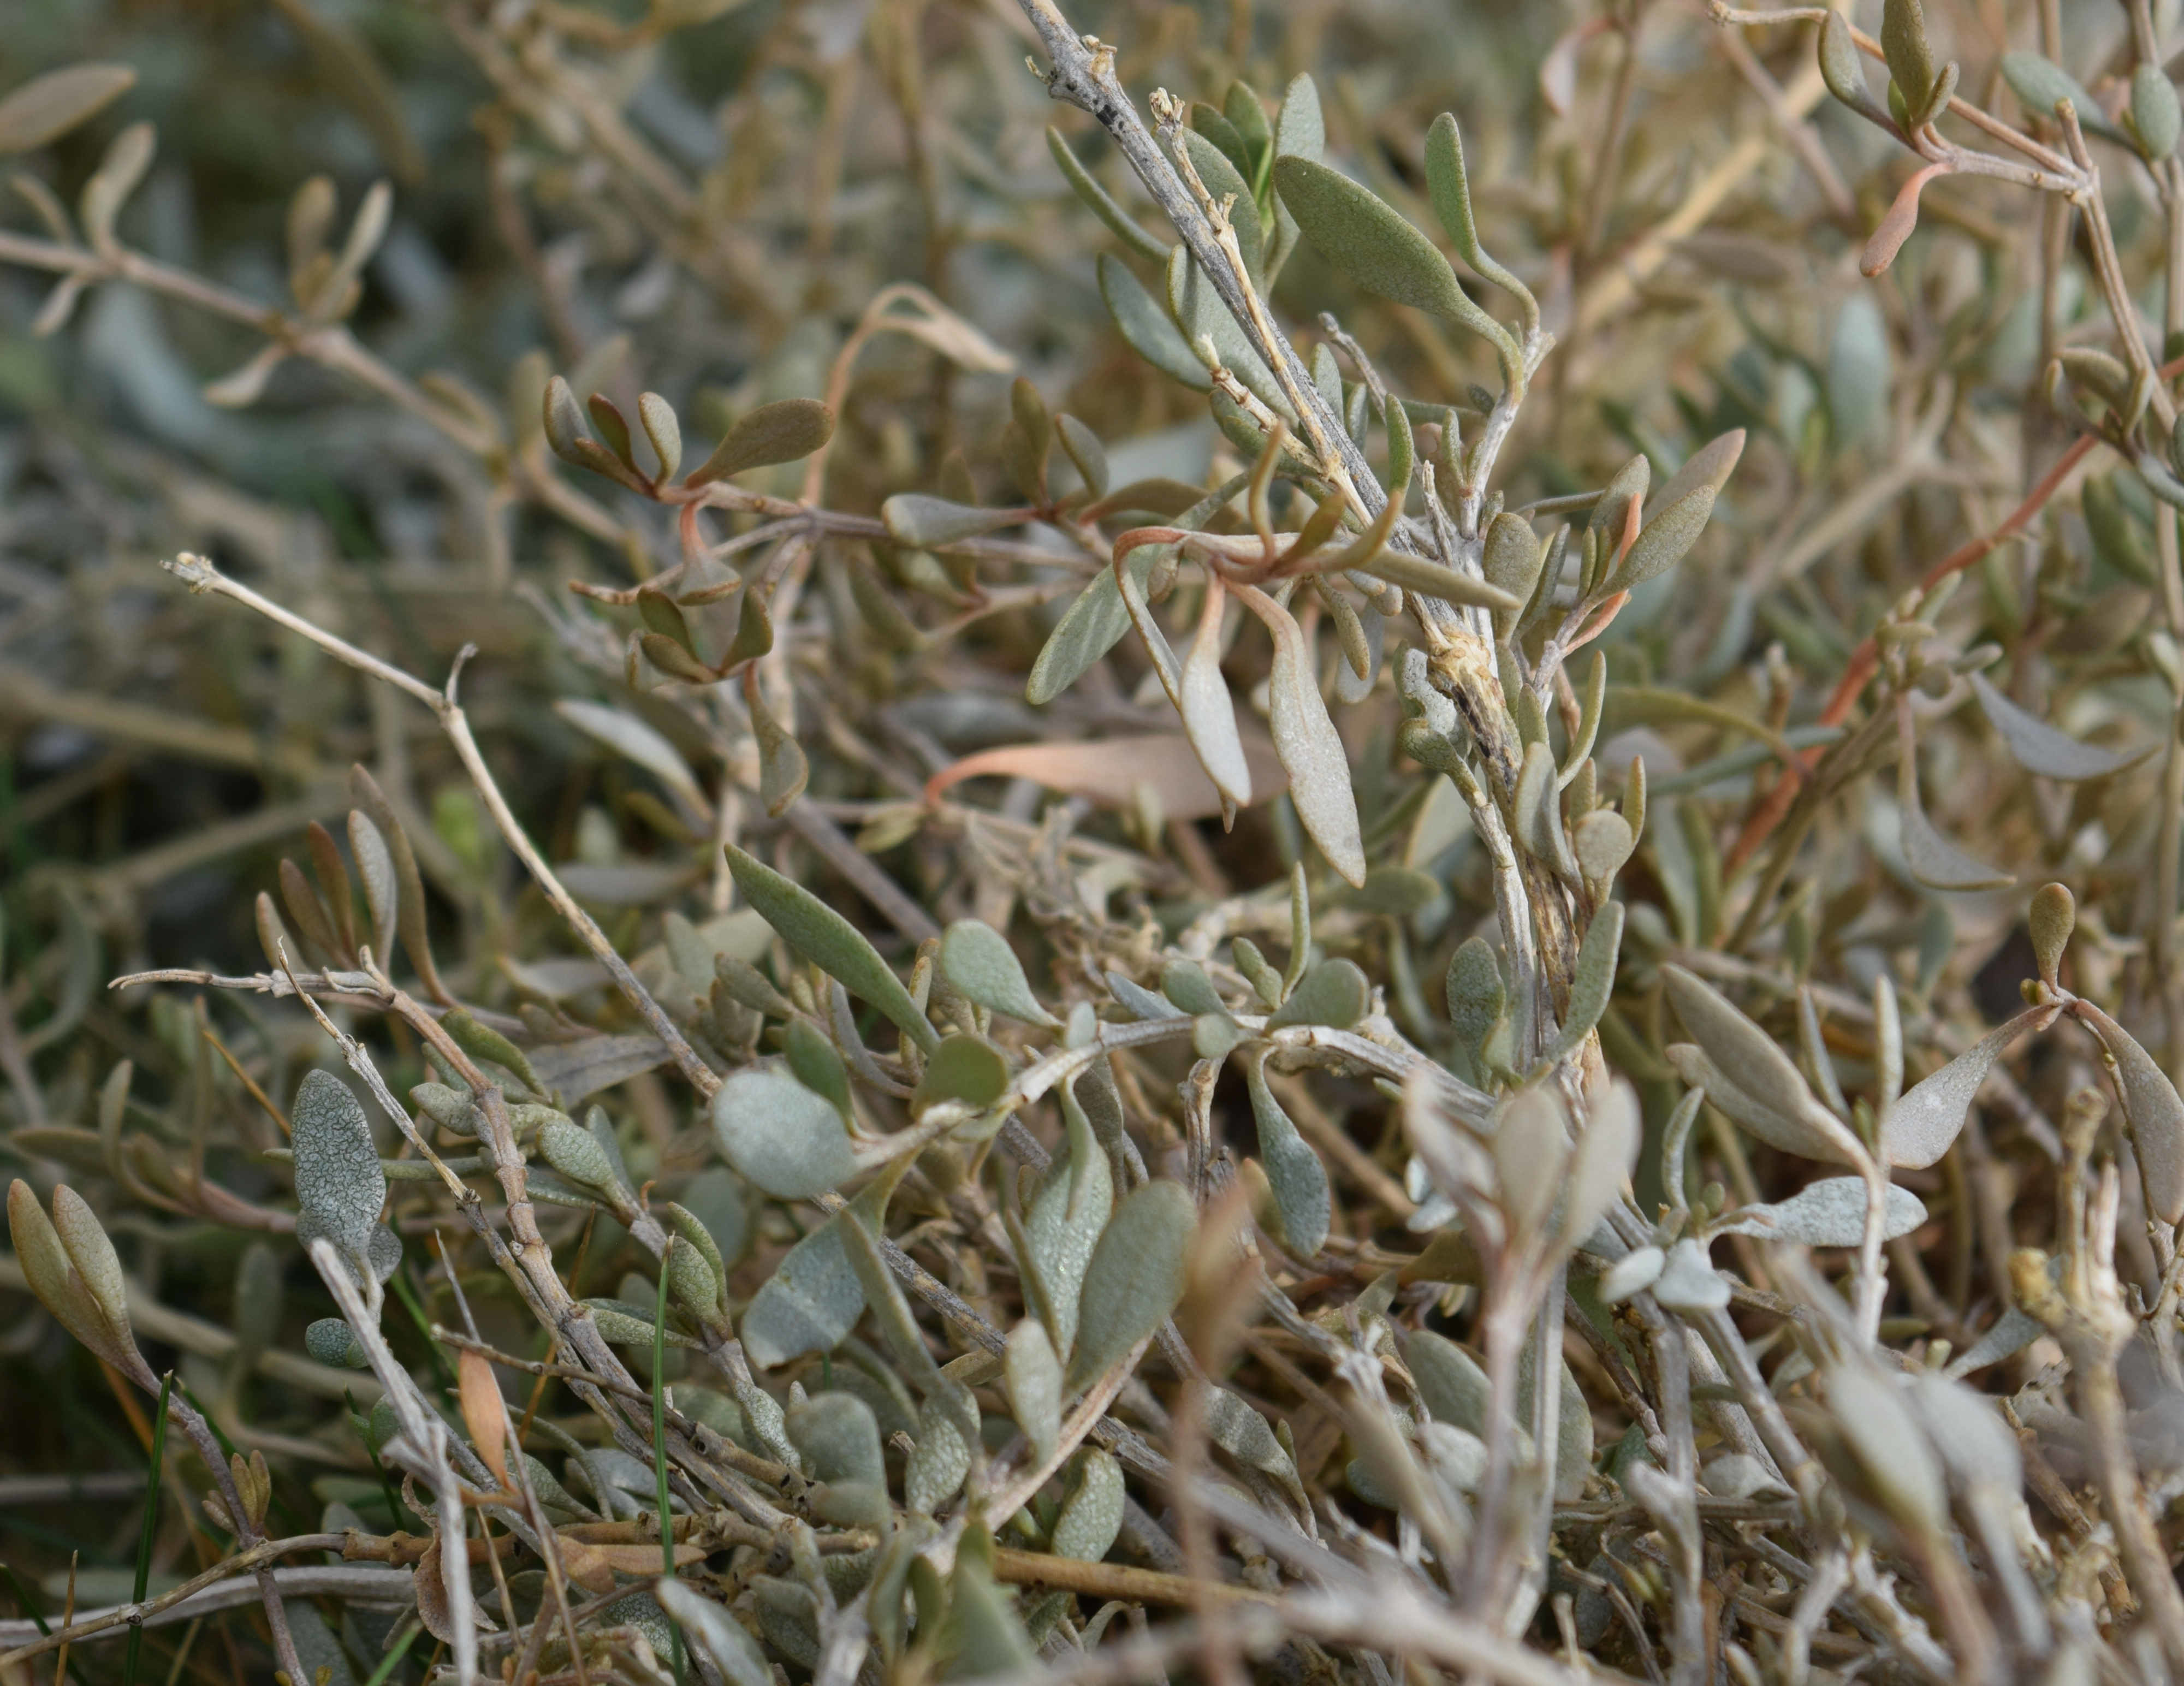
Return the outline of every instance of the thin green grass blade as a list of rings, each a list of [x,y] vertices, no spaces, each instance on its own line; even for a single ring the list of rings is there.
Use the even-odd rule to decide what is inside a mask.
[[[382,1686],[402,1661],[423,1630],[421,1627],[414,1627],[398,1645],[386,1654],[365,1683],[365,1686]]]

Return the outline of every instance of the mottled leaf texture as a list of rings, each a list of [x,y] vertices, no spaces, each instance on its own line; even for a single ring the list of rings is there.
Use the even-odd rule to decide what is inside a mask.
[[[929,1054],[940,1038],[890,967],[849,920],[810,893],[732,843],[725,846],[738,889],[794,951],[840,982],[850,993],[869,1003]]]
[[[1126,1494],[1124,1474],[1115,1457],[1095,1447],[1088,1447],[1078,1455],[1072,1477],[1051,1533],[1050,1543],[1055,1556],[1081,1561],[1098,1561],[1105,1558],[1118,1536],[1124,1516]]]
[[[1859,1245],[1864,1236],[1869,1190],[1862,1177],[1825,1179],[1811,1184],[1787,1200],[1741,1207],[1712,1227],[1712,1234],[1742,1234],[1802,1245],[1848,1248]],[[1886,1190],[1883,1208],[1883,1239],[1894,1239],[1910,1233],[1925,1221],[1928,1210],[1913,1192],[1891,1184]]]
[[[334,1367],[364,1368],[368,1359],[345,1320],[338,1317],[316,1319],[306,1327],[304,1337],[305,1351],[318,1362]]]
[[[1331,1188],[1325,1170],[1314,1150],[1306,1143],[1267,1083],[1264,1058],[1243,1061],[1256,1129],[1260,1158],[1272,1191],[1284,1244],[1302,1258],[1314,1257],[1325,1242],[1331,1216]]]
[[[1245,587],[1240,594],[1273,634],[1274,654],[1268,682],[1269,720],[1277,752],[1290,778],[1292,798],[1305,830],[1337,872],[1354,887],[1364,883],[1366,864],[1347,753],[1319,692],[1310,648],[1295,619],[1284,608],[1256,588]]]
[[[2115,1077],[2148,1205],[2168,1223],[2184,1221],[2184,1102],[2171,1080],[2140,1043],[2110,1016],[2081,998],[2073,1002],[2070,1010],[2094,1031],[2115,1065]]]
[[[855,1172],[858,1159],[836,1105],[783,1071],[749,1067],[729,1075],[713,1098],[713,1131],[724,1156],[738,1174],[768,1194],[784,1199],[806,1199],[836,1187]]]
[[[889,1183],[882,1177],[797,1244],[755,1295],[744,1316],[740,1333],[751,1363],[767,1369],[806,1353],[830,1351],[853,1327],[866,1303],[859,1277],[843,1240],[842,1226],[858,1221],[876,1231],[884,1211]]]
[[[1988,1034],[1904,1093],[1887,1110],[1880,1122],[1880,1145],[1884,1160],[1892,1166],[1921,1169],[1937,1162],[1951,1146],[1964,1123],[1967,1111],[1997,1058],[2011,1040],[2022,1031],[2030,1015],[2021,1015]]]
[[[687,1641],[718,1670],[729,1686],[774,1686],[772,1668],[760,1645],[724,1606],[681,1580],[664,1577],[655,1583],[655,1594],[666,1613],[679,1625]]]
[[[294,1180],[300,1209],[345,1255],[358,1260],[366,1259],[387,1186],[364,1110],[345,1082],[329,1072],[314,1070],[304,1076],[292,1108]]]
[[[1371,1005],[1371,987],[1362,969],[1347,958],[1338,958],[1312,965],[1268,1021],[1269,1029],[1295,1024],[1319,1024],[1346,1030],[1362,1019]]]
[[[807,398],[791,398],[765,404],[737,420],[704,463],[686,477],[684,484],[694,488],[753,468],[798,460],[822,448],[831,437],[834,417],[823,403]]]
[[[1039,1183],[1023,1222],[1024,1245],[1020,1253],[1028,1294],[1047,1327],[1057,1355],[1066,1360],[1073,1350],[1078,1326],[1083,1286],[1089,1265],[1114,1206],[1113,1169],[1072,1085],[1060,1093],[1067,1131],[1067,1154],[1055,1159]]]
[[[1974,671],[1967,677],[1986,716],[2016,760],[2029,771],[2064,781],[2103,777],[2133,764],[2142,754],[2108,750],[2075,740],[2012,702],[1981,674]]]
[[[1004,1383],[1013,1416],[1031,1442],[1037,1457],[1043,1461],[1051,1455],[1060,1436],[1063,1376],[1061,1365],[1045,1327],[1037,1318],[1028,1317],[1020,1322],[1008,1336],[1004,1359]]]
[[[1072,1394],[1089,1385],[1156,1331],[1173,1309],[1183,1293],[1185,1252],[1195,1226],[1195,1210],[1189,1193],[1178,1183],[1163,1179],[1147,1183],[1119,1204],[1092,1254],[1084,1280],[1076,1341],[1067,1373],[1067,1387]]]
[[[86,62],[53,70],[14,89],[0,103],[0,153],[24,152],[43,147],[95,114],[129,89],[137,78],[136,71],[125,64]]]

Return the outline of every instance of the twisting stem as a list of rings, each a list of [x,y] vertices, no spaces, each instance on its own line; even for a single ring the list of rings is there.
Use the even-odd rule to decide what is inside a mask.
[[[348,643],[225,575],[203,557],[184,553],[163,565],[196,593],[210,592],[228,597],[315,643],[360,671],[403,690],[432,709],[508,845],[517,855],[556,910],[613,977],[621,991],[666,1046],[678,1067],[701,1094],[710,1099],[721,1082],[624,961],[602,930],[562,884],[510,810],[481,753],[454,693],[460,668],[475,647],[465,646],[443,690],[435,690],[420,679]]]

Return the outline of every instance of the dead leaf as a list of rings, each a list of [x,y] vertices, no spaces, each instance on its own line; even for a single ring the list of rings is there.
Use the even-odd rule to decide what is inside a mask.
[[[1167,820],[1193,821],[1217,816],[1223,812],[1222,798],[1183,734],[1152,734],[1082,743],[1034,743],[1000,746],[967,756],[935,775],[926,786],[926,800],[934,803],[947,788],[969,777],[991,776],[1027,778],[1053,790],[1118,808],[1132,804],[1141,786],[1149,790]],[[1287,788],[1287,778],[1269,741],[1247,735],[1242,741],[1254,801],[1263,801]]]

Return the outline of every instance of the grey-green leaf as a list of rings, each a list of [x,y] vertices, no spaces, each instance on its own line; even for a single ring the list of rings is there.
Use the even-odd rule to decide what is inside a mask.
[[[1717,493],[1711,485],[1702,484],[1661,509],[1642,529],[1607,584],[1610,592],[1629,590],[1663,573],[1682,559],[1697,541],[1711,516]]]
[[[1045,1325],[1035,1317],[1026,1317],[1009,1333],[1004,1355],[1004,1386],[1016,1421],[1029,1439],[1038,1459],[1043,1462],[1051,1455],[1060,1438],[1063,1376],[1060,1361]]]
[[[1101,253],[1096,265],[1102,298],[1123,338],[1147,362],[1184,385],[1201,392],[1211,390],[1211,376],[1174,323],[1128,268],[1112,253]]]
[[[1474,935],[1461,944],[1449,963],[1445,986],[1447,1010],[1461,1045],[1470,1050],[1479,1047],[1507,1010],[1507,988],[1491,946],[1483,937]]]
[[[1366,291],[1449,319],[1489,340],[1511,373],[1521,359],[1507,332],[1464,293],[1452,268],[1433,244],[1391,207],[1329,165],[1301,158],[1282,158],[1274,165],[1275,186],[1306,237],[1329,263]]]
[[[1308,75],[1301,75],[1290,82],[1274,125],[1274,150],[1277,157],[1298,157],[1318,163],[1323,159],[1325,140],[1323,117],[1315,84]],[[1299,231],[1294,218],[1278,194],[1275,201],[1276,231],[1270,261],[1278,265],[1293,248]]]
[[[755,1066],[730,1074],[714,1097],[712,1113],[714,1133],[724,1156],[738,1173],[771,1196],[785,1199],[807,1199],[836,1187],[855,1173],[859,1161],[840,1114],[833,1103],[784,1071]]]
[[[1868,1187],[1861,1177],[1829,1178],[1810,1184],[1786,1201],[1741,1207],[1711,1228],[1712,1234],[1741,1234],[1808,1246],[1855,1247],[1862,1242],[1867,1212]],[[1912,1191],[1890,1184],[1884,1193],[1882,1238],[1892,1240],[1910,1233],[1925,1221],[1928,1209]]]
[[[307,1352],[317,1361],[337,1368],[364,1368],[368,1360],[346,1321],[339,1316],[315,1320],[305,1330],[304,1343]]]
[[[2013,875],[1999,868],[1991,866],[1958,849],[1937,832],[1924,813],[1917,787],[1914,758],[1907,753],[1898,765],[1898,794],[1902,853],[1911,877],[1927,888],[1950,892],[1969,892],[2003,888],[2014,882]]]
[[[1909,110],[1916,114],[1926,103],[1935,82],[1936,65],[1927,36],[1921,0],[1885,0],[1880,38],[1889,70]]]
[[[1059,1022],[1037,1001],[1014,951],[1004,936],[980,921],[967,918],[950,924],[944,936],[939,960],[941,971],[950,985],[974,1004],[1028,1023],[1053,1027]]]
[[[387,1182],[363,1109],[346,1084],[331,1073],[313,1070],[303,1078],[292,1110],[295,1182],[300,1208],[347,1255],[365,1260],[387,1192]]]
[[[1192,129],[1181,131],[1182,142],[1195,170],[1216,204],[1231,199],[1229,216],[1247,271],[1255,283],[1262,279],[1265,270],[1263,235],[1252,190],[1228,156],[1209,139]]]
[[[809,398],[789,398],[766,404],[738,419],[707,459],[684,480],[686,487],[697,487],[753,468],[799,460],[827,444],[833,429],[833,415],[822,403]]]
[[[1610,899],[1601,906],[1581,942],[1570,988],[1568,1010],[1559,1035],[1548,1059],[1557,1062],[1573,1053],[1597,1025],[1612,997],[1624,920],[1623,904]]]
[[[928,1054],[937,1046],[940,1038],[887,963],[847,919],[807,891],[732,843],[724,845],[738,889],[794,950],[839,981],[848,991],[871,1004]]]
[[[129,66],[109,63],[86,63],[62,67],[36,77],[11,91],[0,103],[0,153],[16,153],[41,147],[92,117],[134,85],[137,73]]]
[[[2144,1047],[2114,1020],[2089,1002],[2079,998],[2070,1010],[2094,1030],[2116,1066],[2115,1077],[2148,1205],[2165,1221],[2173,1224],[2184,1219],[2184,1102],[2170,1079]]]
[[[1167,248],[1141,226],[1106,191],[1082,164],[1058,131],[1050,126],[1046,132],[1050,153],[1076,193],[1112,231],[1140,256],[1159,263],[1165,260]]]
[[[1309,646],[1297,622],[1284,608],[1254,588],[1245,593],[1245,601],[1260,615],[1273,635],[1274,654],[1268,682],[1269,721],[1278,756],[1291,782],[1290,795],[1304,829],[1338,873],[1354,887],[1364,883],[1366,864],[1347,752],[1320,695]]]
[[[773,1686],[772,1669],[757,1640],[722,1605],[679,1579],[662,1577],[654,1589],[661,1607],[681,1628],[686,1639],[718,1670],[729,1686]]]
[[[1084,1449],[1076,1461],[1075,1475],[1050,1537],[1053,1555],[1073,1561],[1098,1561],[1104,1558],[1119,1534],[1125,1508],[1126,1488],[1121,1465],[1109,1454],[1095,1447]]]
[[[960,504],[933,495],[904,492],[890,497],[883,504],[881,515],[890,535],[899,543],[916,548],[951,544],[1022,523],[1024,518],[1022,509],[983,508]]]
[[[740,1332],[750,1362],[766,1369],[808,1352],[831,1350],[855,1324],[865,1305],[864,1291],[843,1238],[842,1226],[860,1221],[877,1230],[883,1213],[888,1189],[885,1179],[877,1179],[846,1208],[837,1212],[791,1249],[747,1307]]]
[[[1089,1265],[1113,1209],[1113,1168],[1072,1084],[1064,1086],[1060,1095],[1067,1134],[1067,1153],[1051,1164],[1033,1199],[1023,1224],[1026,1286],[1048,1327],[1056,1355],[1066,1360],[1072,1351],[1078,1331],[1083,1287]]]
[[[1094,1250],[1084,1277],[1075,1344],[1068,1370],[1067,1388],[1073,1393],[1089,1384],[1158,1328],[1179,1300],[1183,1291],[1185,1252],[1195,1227],[1195,1210],[1189,1193],[1178,1182],[1163,1179],[1146,1183],[1118,1205]]]
[[[1338,958],[1313,965],[1268,1021],[1270,1029],[1298,1024],[1318,1024],[1346,1030],[1363,1018],[1371,1004],[1371,987],[1361,968],[1347,958]]]
[[[1984,713],[2015,760],[2029,771],[2065,782],[2106,776],[2134,764],[2145,753],[2128,754],[2103,748],[2074,739],[2014,703],[1979,671],[1966,676]]]
[[[1888,1165],[1920,1169],[1937,1162],[1956,1139],[1978,1090],[2003,1048],[2023,1027],[2020,1017],[1998,1027],[1903,1094],[1881,1119],[1879,1139],[1882,1157]]]
[[[1830,346],[1825,378],[1826,402],[1837,440],[1846,446],[1863,439],[1886,418],[1892,381],[1892,356],[1886,325],[1869,289],[1852,293],[1840,311]]]
[[[1266,1079],[1263,1058],[1243,1060],[1256,1130],[1261,1161],[1274,1198],[1284,1244],[1302,1258],[1315,1257],[1324,1243],[1331,1221],[1331,1189],[1326,1172],[1315,1151],[1303,1141],[1294,1123],[1272,1093]]]

